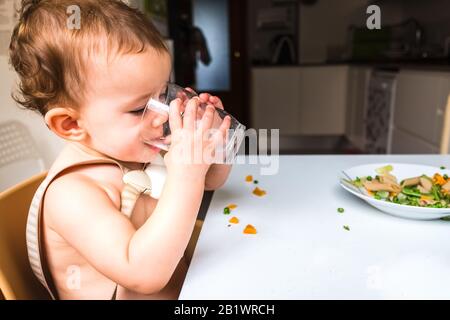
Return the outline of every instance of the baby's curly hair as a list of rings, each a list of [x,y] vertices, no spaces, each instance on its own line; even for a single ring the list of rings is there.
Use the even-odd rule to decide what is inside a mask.
[[[20,77],[18,92],[13,93],[13,99],[26,109],[34,110],[44,115],[51,108],[57,106],[66,106],[77,107],[82,100],[86,82],[83,76],[88,69],[90,63],[95,63],[93,57],[99,53],[105,53],[107,57],[117,54],[140,53],[150,48],[154,49],[159,53],[168,52],[162,38],[156,29],[146,16],[137,10],[118,0],[23,0],[19,13],[19,20],[13,31],[9,51],[11,64]],[[69,27],[72,7],[79,8],[80,18],[79,28]]]

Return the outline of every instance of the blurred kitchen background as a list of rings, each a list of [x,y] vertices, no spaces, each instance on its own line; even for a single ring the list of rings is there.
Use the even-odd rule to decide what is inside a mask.
[[[370,153],[375,154],[398,153],[408,154],[447,153],[450,133],[450,112],[447,102],[450,91],[450,0],[129,0],[130,4],[145,12],[165,37],[172,52],[174,65],[173,80],[180,85],[192,87],[200,92],[211,92],[223,98],[226,109],[249,128],[264,129],[280,129],[280,152],[286,154],[351,154]],[[44,167],[48,168],[64,143],[50,133],[38,115],[18,109],[10,97],[16,78],[8,65],[7,49],[11,22],[8,5],[15,0],[0,0],[0,124],[18,120],[31,135]],[[381,30],[370,30],[366,27],[367,7],[374,4],[381,8]],[[4,133],[0,145],[8,142]]]

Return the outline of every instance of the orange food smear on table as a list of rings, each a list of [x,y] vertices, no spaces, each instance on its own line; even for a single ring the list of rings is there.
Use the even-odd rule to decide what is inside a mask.
[[[232,217],[229,221],[230,223],[237,224],[239,223],[239,219],[236,217]]]
[[[266,195],[267,193],[267,192],[257,187],[256,187],[253,192],[254,195],[261,197]]]
[[[257,231],[255,227],[249,224],[250,225],[247,225],[243,232],[245,234],[257,234]]]

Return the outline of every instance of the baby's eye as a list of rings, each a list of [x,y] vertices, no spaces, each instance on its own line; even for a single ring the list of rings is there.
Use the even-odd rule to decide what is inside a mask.
[[[167,87],[159,94],[158,98],[160,102],[166,103],[167,95],[168,87]]]
[[[140,115],[144,112],[145,108],[145,106],[136,110],[130,111],[128,112],[131,114],[136,115]]]
[[[163,93],[159,95],[159,101],[164,103],[166,102],[167,94],[165,93]]]

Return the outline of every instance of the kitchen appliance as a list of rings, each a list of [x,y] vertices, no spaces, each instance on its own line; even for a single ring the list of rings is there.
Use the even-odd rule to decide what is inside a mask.
[[[271,44],[271,48],[273,52],[271,60],[272,64],[281,65],[289,65],[296,64],[296,53],[294,41],[291,35],[278,35],[272,40]]]

